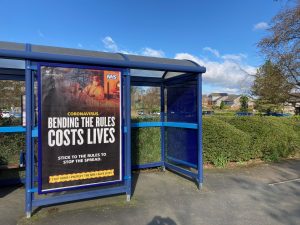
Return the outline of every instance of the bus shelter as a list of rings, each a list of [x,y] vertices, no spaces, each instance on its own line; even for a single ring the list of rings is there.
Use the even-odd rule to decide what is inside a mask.
[[[131,161],[132,153],[136,149],[131,149],[131,129],[147,129],[151,127],[160,127],[160,141],[161,157],[160,161],[139,165],[133,165],[138,168],[161,167],[194,179],[200,189],[203,182],[202,140],[202,74],[205,73],[205,68],[190,60],[181,60],[83,50],[6,42],[0,42],[0,79],[25,81],[25,98],[23,126],[7,127],[0,127],[0,133],[26,132],[26,142],[25,209],[27,217],[31,216],[33,207],[42,206],[86,199],[115,194],[126,194],[128,202],[132,193],[131,189],[132,183],[131,172],[133,166]],[[156,87],[160,88],[160,121],[131,123],[131,86]],[[22,66],[5,66],[9,61]],[[46,195],[53,192],[58,193],[53,195]]]

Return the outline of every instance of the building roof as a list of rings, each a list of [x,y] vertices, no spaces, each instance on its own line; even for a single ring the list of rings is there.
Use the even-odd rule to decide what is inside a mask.
[[[223,98],[228,96],[220,96],[218,97],[212,101],[215,102],[216,102],[220,100],[224,101],[228,100]]]
[[[228,93],[212,93],[208,96],[218,96],[223,97],[224,96],[228,96]]]
[[[228,101],[233,101],[241,96],[241,95],[240,95],[231,94],[227,96],[229,97],[225,100]]]
[[[291,95],[291,96],[288,101],[290,103],[300,103],[300,93],[294,93],[292,94]]]

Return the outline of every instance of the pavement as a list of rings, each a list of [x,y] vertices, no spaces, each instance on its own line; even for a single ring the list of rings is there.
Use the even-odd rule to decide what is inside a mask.
[[[26,225],[30,224],[39,225],[87,225],[94,224],[117,225],[121,224],[144,225],[202,225],[236,225],[275,225],[279,224],[292,225],[300,225],[300,159],[298,160],[287,160],[279,163],[240,167],[231,169],[206,169],[203,189],[198,190],[195,183],[169,171],[163,172],[157,170],[134,173],[134,193],[130,202],[126,202],[126,195],[120,195],[41,208],[37,209],[29,220],[24,217],[24,187],[0,188],[0,224],[7,225],[13,224]]]

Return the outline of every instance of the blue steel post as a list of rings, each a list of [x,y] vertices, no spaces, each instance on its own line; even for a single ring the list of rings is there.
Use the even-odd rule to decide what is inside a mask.
[[[161,156],[161,160],[163,164],[162,168],[164,172],[165,170],[165,127],[163,126],[161,126]],[[160,121],[163,123],[165,120],[165,99],[164,90],[164,86],[162,83],[160,91],[161,92],[160,107],[161,108],[160,113]]]
[[[125,160],[125,181],[126,189],[127,201],[130,201],[131,195],[131,84],[130,73],[130,69],[126,69],[124,73],[125,77],[125,119],[126,133]]]
[[[32,129],[33,130],[35,126],[35,95],[34,90],[35,74],[32,69],[32,63],[30,63],[31,85],[31,117],[32,121],[31,125]],[[33,131],[31,131],[31,152],[31,171],[32,177],[31,181],[32,185],[32,189],[34,187],[35,177],[35,162],[34,157],[35,153],[34,149],[35,145],[34,144]],[[34,192],[32,195],[32,202],[34,199]]]
[[[198,188],[200,189],[202,188],[203,180],[203,166],[202,147],[202,74],[200,73],[198,74],[197,75],[197,104],[198,108],[197,112],[198,128],[198,136],[197,140],[198,148],[198,172],[197,176]]]
[[[25,80],[26,88],[25,86],[26,92],[26,176],[25,201],[25,206],[26,216],[27,218],[31,217],[32,207],[33,194],[32,191],[31,193],[33,176],[32,171],[32,96],[33,92],[32,83],[32,78],[30,61],[29,60],[25,60]],[[31,51],[31,47],[28,43],[26,46],[26,51]]]

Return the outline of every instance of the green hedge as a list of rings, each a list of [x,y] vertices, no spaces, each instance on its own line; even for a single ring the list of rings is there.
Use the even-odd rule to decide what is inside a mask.
[[[0,134],[0,165],[13,164],[19,163],[19,160],[20,152],[25,149],[25,135],[23,134]]]
[[[23,133],[0,133],[0,165],[14,164],[19,163],[19,160],[20,152],[25,149],[25,134]],[[21,124],[21,120],[17,118],[13,119],[14,118],[1,118],[0,121],[0,126],[16,126]]]
[[[160,128],[158,127],[152,127],[150,128],[133,128],[131,132],[132,132],[132,164],[135,165],[153,162],[157,162],[161,160],[161,156],[160,133]]]
[[[203,150],[204,162],[213,164],[220,167],[224,167],[229,162],[240,162],[247,161],[251,159],[261,159],[267,161],[276,161],[281,158],[285,158],[292,155],[300,151],[300,117],[287,118],[265,117],[256,116],[248,117],[226,116],[205,116],[203,119]],[[136,128],[132,130],[132,145],[133,163],[139,164],[156,161],[160,161],[160,132],[159,128]],[[137,120],[143,123],[146,120]],[[135,119],[133,122],[138,122]]]
[[[254,116],[250,117],[222,116],[205,116],[203,119],[203,146],[204,162],[212,163],[217,166],[225,166],[229,161],[239,162],[246,161],[250,159],[262,159],[268,161],[273,161],[293,155],[300,151],[300,117],[285,118],[265,117]],[[160,152],[160,128],[132,128],[132,164],[139,164],[160,161],[161,157]],[[25,144],[25,138],[24,134],[0,134],[0,164],[18,163],[19,155]],[[0,125],[14,125],[19,121],[0,120]],[[134,120],[131,122],[153,121],[157,121],[156,117],[144,119]]]
[[[251,138],[249,134],[244,132],[229,124],[223,121],[213,117],[208,117],[203,119],[203,150],[204,162],[210,162],[218,166],[224,166],[230,161],[246,161],[253,157],[254,153],[248,150],[251,142]]]
[[[300,147],[300,143],[299,126],[293,118],[288,118],[264,117],[254,116],[252,117],[237,117],[227,118],[226,120],[229,124],[234,126],[238,129],[244,132],[249,134],[251,137],[251,144],[249,147],[250,150],[256,153],[253,158],[260,158],[267,161],[275,161],[281,158],[285,158],[296,153]]]
[[[135,165],[149,163],[153,162],[157,162],[161,160],[160,129],[159,127],[148,127],[146,128],[132,128],[131,133],[132,131],[132,139],[131,137],[132,143],[131,142],[132,147],[132,164]],[[139,117],[141,118],[136,118],[132,120],[132,123],[141,122],[156,122],[160,120],[159,117],[155,117],[143,118]]]

